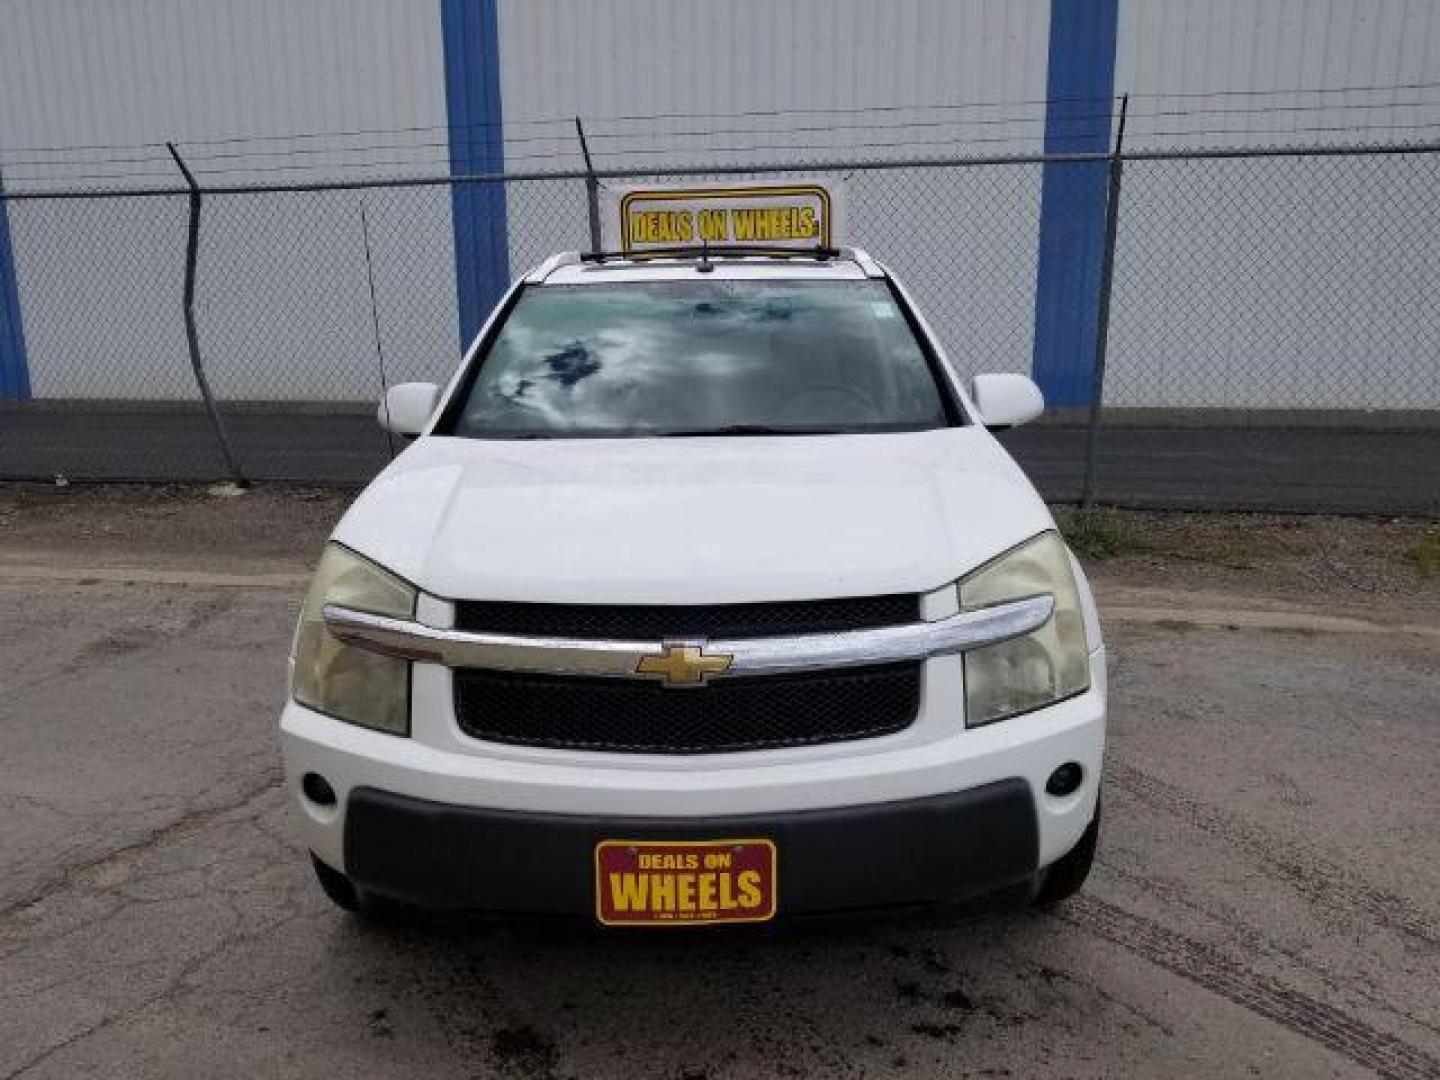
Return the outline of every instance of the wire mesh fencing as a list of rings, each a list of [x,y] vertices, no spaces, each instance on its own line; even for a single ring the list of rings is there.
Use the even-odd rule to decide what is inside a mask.
[[[594,176],[603,185],[818,175],[847,188],[846,240],[871,251],[903,279],[964,378],[986,371],[1034,372],[1055,406],[1039,424],[1001,435],[1048,498],[1138,506],[1440,514],[1440,268],[1440,152],[1391,146],[1354,152],[1126,154],[1121,162],[1110,275],[1092,225],[1046,203],[1050,187],[1102,185],[1115,163],[1104,156],[898,162],[865,161]],[[564,175],[206,190],[198,233],[195,306],[198,352],[242,476],[257,480],[360,482],[375,474],[397,449],[374,421],[383,387],[409,380],[446,382],[460,359],[462,310],[457,288],[456,184],[485,184],[504,195],[485,242],[500,248],[513,278],[554,252],[590,247],[586,175]],[[228,473],[193,374],[182,309],[189,195],[182,191],[4,198],[17,273],[31,386],[27,401],[0,401],[0,478],[95,480],[212,480]],[[1046,250],[1073,225],[1092,239]]]
[[[1141,159],[1124,163],[1096,478],[1097,498],[1123,504],[1422,513],[1440,512],[1440,200],[1440,154],[1374,153],[1342,155]]]

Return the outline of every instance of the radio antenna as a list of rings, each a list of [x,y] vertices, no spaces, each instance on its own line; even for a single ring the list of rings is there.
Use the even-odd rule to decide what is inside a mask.
[[[362,195],[360,202],[360,217],[368,287],[372,318],[372,326],[381,396],[382,408],[386,410],[386,418],[388,422],[388,390],[382,340],[378,315],[368,223],[365,201]],[[387,421],[385,430],[388,450],[393,461],[395,455],[394,437]]]

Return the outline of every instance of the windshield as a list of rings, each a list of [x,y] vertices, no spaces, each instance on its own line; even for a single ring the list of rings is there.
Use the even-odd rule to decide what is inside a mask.
[[[929,360],[884,281],[701,280],[544,286],[526,288],[490,347],[454,415],[452,434],[485,438],[864,432],[928,429],[948,425],[945,401]]]

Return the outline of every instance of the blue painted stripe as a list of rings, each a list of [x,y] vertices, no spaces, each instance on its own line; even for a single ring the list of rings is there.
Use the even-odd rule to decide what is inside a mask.
[[[504,172],[504,159],[499,63],[497,0],[440,0],[451,175],[471,175]],[[461,349],[466,349],[493,307],[509,284],[506,195],[502,184],[452,184],[452,207]]]
[[[1077,406],[1089,404],[1094,347],[1098,316],[1098,294],[1108,179],[1108,165],[1098,162],[1073,164],[1051,163],[1044,166],[1040,221],[1032,372],[1051,406]],[[1051,0],[1045,153],[1103,152],[1108,149],[1111,129],[1118,0]]]
[[[0,399],[22,399],[30,397],[31,392],[19,295],[9,228],[9,202],[0,200]],[[3,193],[3,180],[0,180],[0,193]]]

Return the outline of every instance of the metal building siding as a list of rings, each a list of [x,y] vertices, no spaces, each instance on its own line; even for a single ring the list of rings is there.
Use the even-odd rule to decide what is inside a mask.
[[[1432,408],[1440,406],[1433,356],[1424,351],[1440,295],[1440,216],[1434,201],[1433,157],[1137,162],[1126,167],[1113,303],[1106,401],[1111,405],[1249,408]],[[1199,147],[1435,140],[1440,134],[1440,10],[1431,0],[1220,0],[1202,5],[1177,0],[1122,0],[1115,88],[1133,94],[1129,147]]]
[[[631,112],[769,109],[1026,98],[1043,85],[1048,4],[1041,2],[905,0],[880,5],[863,0],[744,0],[720,5],[704,0],[609,0],[577,6],[563,0],[503,0],[500,17],[507,44],[506,115],[521,118],[589,112],[601,115]]]
[[[863,0],[740,0],[721,5],[705,0],[603,0],[582,5],[559,0],[501,0],[502,87],[508,138],[540,135],[527,125],[546,118],[583,116],[609,134],[632,133],[598,150],[613,159],[667,132],[792,127],[803,121],[770,113],[880,106],[891,111],[878,117],[894,123],[935,117],[920,110],[907,114],[903,107],[961,103],[1038,102],[1045,94],[1048,0],[899,0],[881,5]],[[879,138],[874,131],[848,132],[839,128],[847,118],[831,115],[837,130],[793,136],[792,145],[860,146]],[[677,137],[677,154],[664,161],[716,159],[716,146],[747,140],[719,135]],[[1014,126],[996,131],[1039,146],[1044,114],[1016,106]],[[574,152],[573,133],[564,130],[546,150]],[[659,120],[606,121],[615,117],[644,117],[668,113]]]
[[[1440,118],[1440,92],[1412,84],[1440,82],[1440,11],[1431,0],[1331,0],[1323,5],[1310,0],[1220,0],[1200,4],[1178,0],[1121,0],[1115,87],[1136,94],[1136,115],[1126,140],[1133,146],[1200,146],[1398,140],[1433,137]],[[1363,87],[1397,87],[1377,92]]]
[[[412,0],[160,0],[23,0],[6,8],[0,41],[0,144],[7,148],[101,145],[133,146],[170,139],[199,141],[234,136],[404,128],[434,124],[443,135],[445,111],[438,18],[433,4]],[[9,187],[22,189],[28,181],[61,182],[86,170],[77,167],[28,165],[7,170]],[[172,183],[175,175],[158,160],[135,163],[138,171],[161,171],[158,182]],[[262,168],[279,163],[259,155],[237,177],[257,180]],[[331,170],[346,158],[340,153],[314,163]],[[443,162],[443,147],[430,146],[424,159]],[[60,155],[99,161],[116,153]],[[27,163],[58,155],[24,154]]]
[[[176,139],[202,182],[243,183],[335,176],[357,161],[399,161],[390,171],[444,173],[446,116],[438,8],[426,0],[21,0],[0,13],[0,137],[7,188],[176,185],[179,177],[161,144]],[[374,353],[358,226],[358,195],[207,199],[200,267],[202,339],[216,392],[225,398],[364,399],[375,394]],[[179,313],[184,237],[184,200],[133,199],[92,203],[11,202],[9,214],[33,392],[36,397],[194,398]],[[398,371],[443,375],[453,350],[455,276],[448,201],[441,190],[433,199],[369,200],[384,332],[395,344]],[[237,144],[220,142],[233,136],[430,128],[430,135],[406,139],[377,135]],[[59,154],[32,148],[96,145],[97,150]]]
[[[518,171],[581,165],[573,127],[548,122],[557,117],[583,116],[597,164],[627,167],[829,158],[939,156],[1012,150],[1038,152],[1043,144],[1049,17],[1049,0],[784,0],[602,0],[581,5],[558,0],[500,0],[501,71],[508,165]],[[906,277],[956,360],[966,370],[1030,370],[1040,185],[1038,167],[855,174],[850,179],[850,241],[867,247]],[[556,215],[557,185],[518,185],[509,194],[512,271],[517,273],[548,250],[585,244],[583,219]],[[578,184],[564,199],[582,198]]]
[[[570,116],[585,116],[600,163],[655,165],[844,155],[909,156],[1039,149],[1044,127],[1050,2],[1038,0],[498,0],[506,165],[521,171],[579,164]],[[198,172],[229,182],[302,179],[341,174],[444,173],[450,160],[438,0],[11,0],[0,9],[0,140],[7,187],[176,183],[161,141],[178,139]],[[1431,182],[1360,159],[1318,168],[1262,163],[1135,165],[1127,169],[1112,329],[1110,400],[1123,404],[1276,405],[1421,404],[1416,387],[1439,396],[1433,359],[1406,350],[1429,333],[1414,313],[1440,305]],[[353,399],[374,396],[369,310],[357,227],[361,200],[370,212],[381,320],[393,376],[441,377],[454,357],[455,265],[448,192],[417,188],[407,193],[296,195],[208,201],[201,274],[201,333],[217,390],[226,398]],[[1440,6],[1429,0],[1121,0],[1115,88],[1134,91],[1131,147],[1421,138],[1440,136],[1440,87],[1317,95],[1309,89],[1440,82]],[[35,396],[193,397],[179,316],[184,200],[7,204]],[[1041,170],[1020,167],[851,176],[852,236],[908,276],[963,369],[1030,369]],[[584,244],[583,190],[573,182],[530,182],[509,190],[509,262],[514,273],[553,250]],[[304,142],[321,153],[287,154],[293,140],[236,147],[207,141],[238,135],[379,131]],[[1235,113],[1251,90],[1287,92],[1259,100],[1283,111]],[[26,147],[126,147],[55,155]]]

